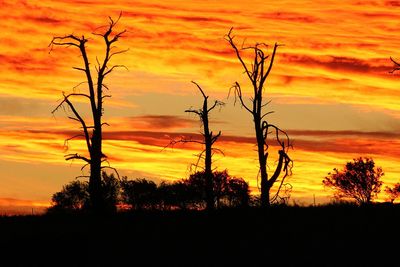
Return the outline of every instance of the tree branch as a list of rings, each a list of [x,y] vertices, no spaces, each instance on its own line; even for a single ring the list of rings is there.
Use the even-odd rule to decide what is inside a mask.
[[[244,102],[243,100],[242,91],[239,83],[238,82],[234,82],[236,83],[231,87],[231,89],[234,88],[235,98],[235,104],[238,97],[242,107],[244,107],[249,113],[253,114],[253,111],[249,108],[247,106]],[[229,95],[228,96],[229,98]]]
[[[78,121],[81,123],[84,133],[87,146],[89,152],[91,152],[91,148],[90,139],[88,131],[88,129],[85,122],[78,112],[77,111],[72,103],[70,102],[68,97],[71,95],[66,96],[63,92],[64,100],[52,111],[53,115],[64,103],[67,103],[70,108]]]
[[[87,158],[83,156],[79,155],[76,153],[74,154],[69,154],[64,156],[67,161],[69,160],[78,159],[82,160],[90,164],[91,163],[90,159]]]

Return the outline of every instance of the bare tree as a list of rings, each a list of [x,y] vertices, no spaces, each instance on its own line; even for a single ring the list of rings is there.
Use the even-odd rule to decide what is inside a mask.
[[[63,99],[59,104],[52,112],[53,114],[61,108],[67,107],[72,113],[68,118],[79,123],[81,127],[81,133],[66,140],[67,141],[76,138],[85,138],[88,156],[76,153],[64,155],[66,160],[83,160],[86,164],[82,167],[82,171],[86,166],[90,166],[89,188],[91,209],[101,212],[105,206],[104,200],[102,196],[101,179],[101,173],[104,168],[112,168],[108,166],[103,166],[103,163],[107,162],[107,157],[102,150],[102,143],[103,139],[102,132],[102,127],[109,124],[102,122],[102,118],[104,110],[103,106],[105,98],[112,97],[108,94],[104,94],[104,89],[109,90],[108,86],[104,82],[105,78],[116,68],[125,66],[121,65],[114,65],[110,66],[110,61],[113,56],[128,51],[126,50],[117,50],[114,45],[125,32],[125,30],[114,34],[114,28],[117,24],[122,14],[115,21],[109,16],[109,23],[104,33],[92,33],[96,36],[100,36],[104,41],[105,49],[104,58],[100,61],[96,56],[96,62],[95,69],[97,74],[96,78],[92,76],[92,71],[89,61],[86,46],[89,39],[84,36],[77,36],[72,34],[60,37],[54,37],[49,45],[52,50],[54,46],[74,47],[78,49],[83,61],[83,67],[72,67],[75,69],[84,73],[86,77],[86,82],[88,89],[87,93],[75,93],[65,94],[63,91]],[[79,98],[87,100],[89,102],[92,120],[84,118],[72,102],[72,98]]]
[[[204,145],[204,150],[199,154],[197,163],[194,166],[198,167],[200,160],[204,158],[204,173],[206,180],[206,206],[207,210],[214,210],[215,206],[213,190],[213,179],[212,158],[214,151],[222,152],[222,151],[213,147],[213,145],[221,135],[221,131],[214,135],[209,126],[209,113],[217,107],[221,107],[225,104],[221,101],[215,100],[213,104],[209,105],[208,100],[209,96],[206,95],[203,90],[196,82],[192,81],[192,83],[196,85],[203,97],[203,105],[201,109],[196,109],[190,108],[184,112],[190,113],[194,113],[199,117],[202,124],[203,132],[202,131],[203,141],[183,138],[179,140],[170,142],[170,145],[173,145],[177,143],[190,143],[188,142],[198,143]]]
[[[250,105],[246,104],[240,84],[236,81],[232,88],[235,94],[235,100],[239,99],[241,106],[252,115],[253,119],[256,138],[259,164],[259,174],[261,177],[261,207],[269,207],[272,200],[273,202],[277,197],[286,177],[290,174],[293,163],[288,154],[288,150],[291,146],[288,134],[275,125],[270,123],[265,119],[267,115],[273,113],[273,111],[266,112],[262,109],[270,102],[264,102],[264,88],[267,79],[272,69],[277,49],[279,45],[276,42],[271,55],[266,54],[267,45],[263,43],[257,43],[253,46],[238,48],[234,41],[235,36],[232,35],[232,28],[225,38],[234,50],[239,61],[244,69],[244,72],[249,79],[253,88],[253,92]],[[268,179],[267,164],[269,154],[268,150],[273,141],[280,147],[279,152],[279,157],[277,165],[272,176]],[[251,51],[253,55],[253,60],[250,66],[244,62],[242,54],[240,54],[245,50]],[[270,191],[274,184],[278,179],[282,171],[284,174],[280,181],[279,187],[274,197],[270,198]]]

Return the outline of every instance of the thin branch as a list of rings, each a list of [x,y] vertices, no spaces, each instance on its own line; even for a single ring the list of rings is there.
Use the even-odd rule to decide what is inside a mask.
[[[117,175],[118,179],[120,179],[120,176],[116,168],[109,166],[102,166],[101,169],[110,169],[114,171]]]
[[[72,96],[70,95],[66,96],[63,92],[64,100],[52,111],[53,115],[64,103],[67,103],[70,108],[79,122],[81,123],[85,136],[86,144],[87,142],[87,146],[89,153],[91,150],[91,148],[90,139],[87,127],[85,122],[78,112],[77,111],[74,106],[69,100],[69,96]],[[84,93],[83,95],[85,96]]]
[[[198,110],[188,109],[189,110],[185,110],[185,112],[190,113],[194,113],[199,116],[201,117],[202,116],[202,112]]]
[[[208,95],[207,97],[202,89],[196,82],[192,81],[190,81],[194,84],[195,84],[203,96],[205,100],[206,99],[208,98]]]
[[[238,58],[242,65],[245,70],[245,72],[249,78],[251,80],[252,80],[252,76],[246,65],[241,56],[239,50],[235,44],[233,40],[234,38],[235,37],[231,35],[233,30],[233,26],[225,37],[225,41],[226,39],[234,50],[236,54],[237,58]]]
[[[171,140],[169,144],[165,146],[162,150],[164,150],[169,147],[173,148],[176,144],[182,144],[191,143],[195,143],[199,144],[204,145],[205,143],[201,141],[191,139],[190,137],[190,139],[186,139],[182,137],[181,139],[177,140]]]
[[[220,107],[225,105],[225,103],[221,101],[215,100],[214,104],[212,104],[214,105],[210,107],[207,111],[208,112],[212,111],[216,106],[220,106]]]
[[[83,156],[79,155],[76,153],[74,154],[69,154],[64,156],[67,161],[69,160],[78,159],[82,160],[90,164],[91,162],[91,160]]]
[[[247,106],[244,102],[243,100],[242,91],[239,83],[238,82],[234,82],[236,83],[231,87],[231,89],[234,88],[235,97],[235,101],[236,103],[236,99],[239,98],[239,100],[243,108],[244,107],[249,113],[253,113],[253,111],[249,108]]]
[[[124,68],[129,71],[129,69],[124,65],[115,65],[113,66],[107,71],[102,75],[105,76],[112,72],[115,68]]]
[[[78,137],[84,137],[84,135],[80,134],[73,136],[64,140],[64,147],[68,148],[68,143],[69,141],[74,139]]]

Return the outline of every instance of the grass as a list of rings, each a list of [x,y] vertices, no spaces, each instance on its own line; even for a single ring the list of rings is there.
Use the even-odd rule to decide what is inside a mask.
[[[400,208],[382,205],[371,207],[361,207],[333,205],[321,207],[278,207],[265,211],[259,209],[237,210],[222,210],[211,214],[195,211],[149,212],[121,213],[110,216],[99,217],[86,215],[56,215],[0,217],[1,266],[91,266],[268,266],[388,266],[399,266],[396,257],[398,249],[400,220]],[[13,256],[16,251],[18,256]]]

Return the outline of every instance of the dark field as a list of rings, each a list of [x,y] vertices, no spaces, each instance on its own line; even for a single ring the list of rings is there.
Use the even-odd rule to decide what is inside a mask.
[[[255,209],[243,210],[224,210],[209,214],[202,212],[150,212],[122,213],[113,216],[97,217],[87,215],[4,217],[0,218],[1,254],[0,266],[155,266],[333,266],[400,266],[399,246],[400,208],[387,206],[361,207],[321,207],[307,208],[289,207],[273,208],[267,211]]]

